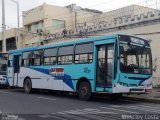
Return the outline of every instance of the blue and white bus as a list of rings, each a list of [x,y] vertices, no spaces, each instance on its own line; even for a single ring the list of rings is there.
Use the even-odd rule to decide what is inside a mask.
[[[0,53],[0,85],[3,86],[7,86],[8,84],[8,82],[6,78],[6,74],[7,70],[6,72],[7,68],[7,64],[8,54],[6,53]]]
[[[152,88],[151,81],[152,83],[152,60],[151,49],[148,41],[141,38],[136,37],[127,35],[112,35],[110,36],[105,36],[83,39],[76,41],[59,43],[17,50],[9,51],[8,68],[8,79],[10,86],[23,87],[26,93],[30,93],[34,89],[44,89],[64,91],[76,92],[82,100],[89,100],[93,93],[107,93],[115,95],[128,94],[137,93],[138,94],[151,92]]]

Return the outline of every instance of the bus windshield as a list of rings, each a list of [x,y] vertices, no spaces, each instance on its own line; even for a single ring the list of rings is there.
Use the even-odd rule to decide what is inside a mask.
[[[141,46],[134,45],[121,43],[120,46],[120,68],[121,72],[125,73],[142,74],[152,74],[152,70],[151,63],[152,65],[151,56],[151,51],[149,47]]]
[[[0,75],[6,75],[6,71],[7,63],[7,54],[2,54],[1,52],[0,59]]]

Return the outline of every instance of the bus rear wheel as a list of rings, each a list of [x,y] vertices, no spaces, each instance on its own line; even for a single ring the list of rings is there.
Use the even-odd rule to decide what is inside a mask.
[[[81,100],[85,100],[86,101],[90,100],[92,96],[90,84],[87,82],[82,82],[79,87],[78,94],[79,92],[79,97]]]
[[[24,89],[25,93],[29,94],[30,92],[31,94],[32,87],[32,83],[30,78],[26,78],[24,82]]]

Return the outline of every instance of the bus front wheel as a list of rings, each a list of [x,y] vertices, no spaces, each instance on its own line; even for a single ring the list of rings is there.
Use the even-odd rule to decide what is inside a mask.
[[[24,82],[24,89],[25,93],[29,94],[30,92],[31,94],[32,87],[32,83],[30,78],[26,78]]]
[[[79,98],[82,100],[86,100],[84,101],[90,100],[92,95],[91,90],[90,84],[87,82],[82,82],[79,87],[79,91],[78,89],[79,93]]]

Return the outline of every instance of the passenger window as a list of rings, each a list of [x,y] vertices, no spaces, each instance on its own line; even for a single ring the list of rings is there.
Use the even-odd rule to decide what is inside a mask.
[[[33,51],[27,51],[29,52],[24,52],[22,56],[22,66],[27,66],[31,65],[31,61],[33,53],[31,52]]]
[[[84,44],[76,45],[75,50],[75,63],[92,63],[93,59],[93,43],[89,43],[85,44],[87,43]]]
[[[45,49],[44,54],[44,65],[55,65],[57,60],[56,58],[57,54],[57,48],[52,48],[50,49]]]
[[[73,45],[71,46],[60,47],[58,51],[58,64],[72,64],[73,60],[73,58],[74,46]]]
[[[42,63],[43,54],[43,50],[36,50],[38,51],[33,51],[33,54],[32,65],[37,66],[41,65]]]
[[[13,54],[10,54],[8,58],[8,67],[13,67],[12,62],[13,58]]]

